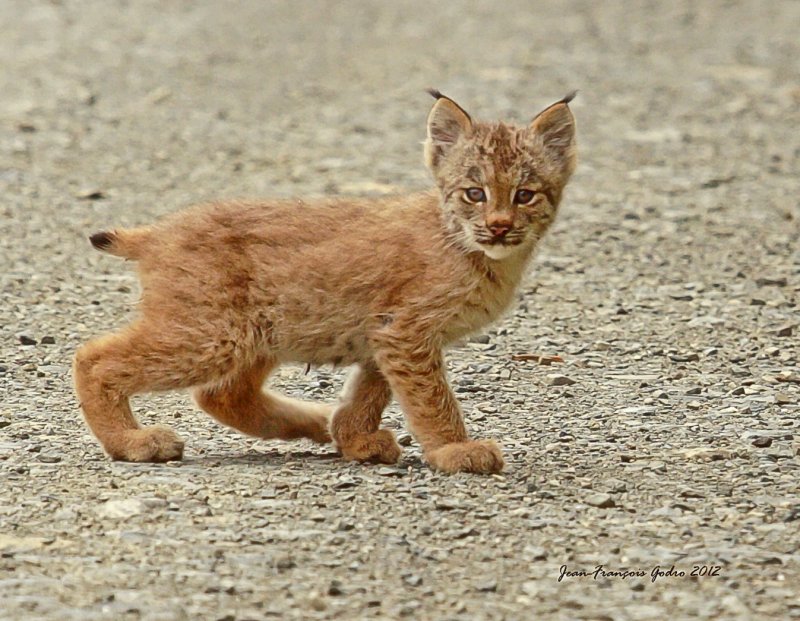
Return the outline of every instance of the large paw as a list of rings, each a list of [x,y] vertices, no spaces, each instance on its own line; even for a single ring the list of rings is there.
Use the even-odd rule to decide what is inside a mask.
[[[348,439],[347,443],[338,443],[338,447],[345,459],[366,462],[366,461],[390,464],[396,463],[401,455],[402,450],[397,443],[392,432],[388,430],[382,429],[372,433],[360,433]]]
[[[496,443],[490,440],[472,441],[446,444],[430,451],[426,455],[426,459],[433,468],[447,473],[466,472],[485,474],[491,474],[501,472],[505,464],[502,453]]]
[[[182,459],[184,443],[171,429],[163,426],[152,426],[139,429],[123,431],[110,446],[106,446],[106,450],[113,459],[121,461],[142,462],[164,462]]]

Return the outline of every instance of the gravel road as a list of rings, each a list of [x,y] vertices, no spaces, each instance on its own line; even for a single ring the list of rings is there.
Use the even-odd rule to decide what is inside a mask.
[[[45,620],[346,619],[524,620],[800,619],[800,312],[800,2],[604,2],[132,2],[5,0],[0,5],[0,326],[0,618]],[[430,471],[410,437],[399,467],[362,466],[340,462],[330,447],[253,440],[217,425],[180,393],[141,398],[135,404],[142,422],[171,424],[187,441],[185,462],[160,465],[112,463],[84,427],[69,378],[72,353],[81,342],[124,323],[137,294],[130,265],[91,250],[85,235],[111,225],[134,225],[203,199],[321,194],[378,194],[428,186],[420,152],[431,86],[441,89],[478,117],[524,121],[575,87],[581,161],[557,224],[533,266],[517,307],[500,325],[450,353],[450,372],[474,434],[500,440],[509,465],[502,477],[446,476]],[[334,400],[343,370],[283,368],[273,383],[290,395]],[[560,356],[564,362],[543,365],[518,354]],[[387,424],[403,433],[402,416],[393,405]]]

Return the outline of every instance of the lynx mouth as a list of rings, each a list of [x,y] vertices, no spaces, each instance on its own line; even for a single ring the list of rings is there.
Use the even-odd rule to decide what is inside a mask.
[[[512,246],[518,245],[523,241],[520,239],[514,239],[496,238],[498,239],[493,239],[488,242],[489,245]]]
[[[495,260],[502,260],[509,257],[517,252],[523,241],[522,239],[507,239],[497,238],[499,239],[485,240],[478,241],[478,246],[483,253],[489,258]]]
[[[476,240],[481,246],[498,247],[511,247],[516,246],[522,243],[523,239],[519,238],[495,237],[491,238],[484,238]]]

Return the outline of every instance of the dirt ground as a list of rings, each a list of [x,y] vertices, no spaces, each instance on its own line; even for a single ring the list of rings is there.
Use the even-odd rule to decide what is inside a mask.
[[[46,620],[351,619],[519,620],[800,619],[800,346],[800,167],[800,2],[630,2],[165,2],[4,0],[0,5],[0,535],[0,618]],[[407,446],[398,468],[344,464],[330,447],[253,440],[217,425],[180,393],[141,398],[135,403],[142,422],[171,424],[187,441],[185,462],[162,465],[116,464],[104,456],[84,425],[71,387],[70,358],[80,342],[125,323],[137,294],[130,265],[92,251],[85,236],[101,228],[144,223],[193,202],[215,198],[401,192],[430,184],[420,155],[431,85],[452,96],[477,117],[524,121],[575,87],[581,161],[555,227],[534,263],[515,310],[495,328],[450,352],[450,374],[474,435],[499,439],[509,464],[502,476],[439,475],[424,465],[395,405],[386,416]],[[273,382],[289,395],[334,400],[344,370],[284,368]],[[565,362],[546,366],[513,357],[526,352],[561,356]]]

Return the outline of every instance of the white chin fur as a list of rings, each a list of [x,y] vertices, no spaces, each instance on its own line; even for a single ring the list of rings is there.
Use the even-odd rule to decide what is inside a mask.
[[[509,257],[520,249],[521,245],[506,245],[496,244],[494,245],[480,244],[481,249],[488,258],[495,260],[502,260]]]

